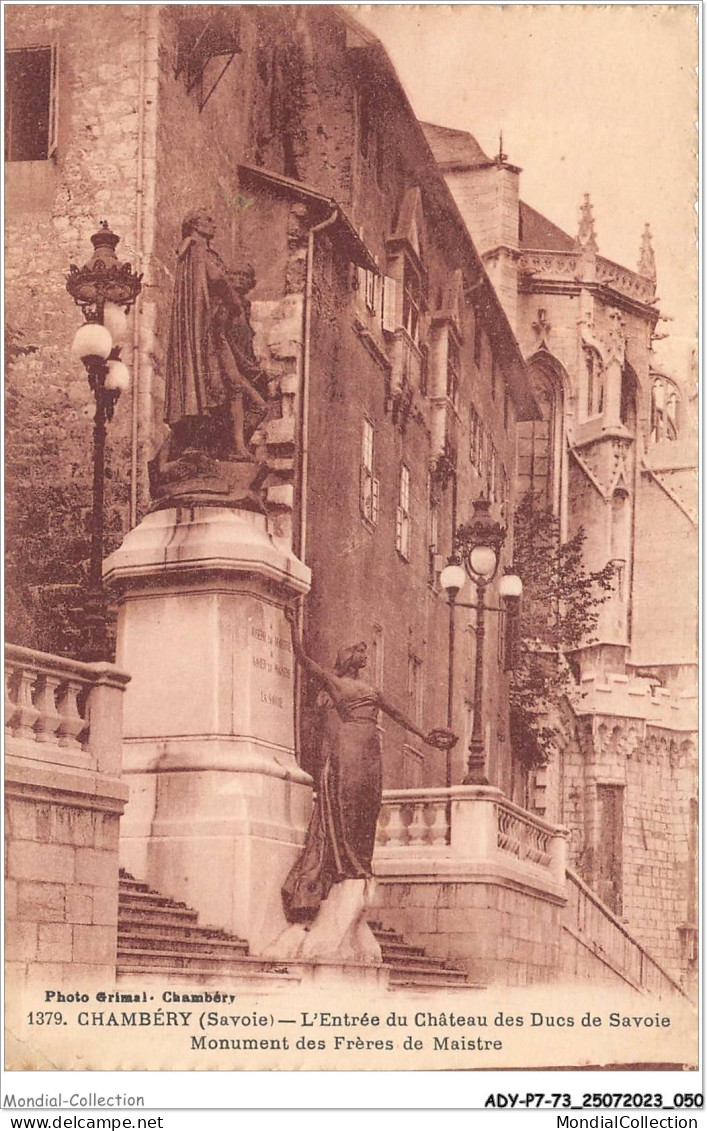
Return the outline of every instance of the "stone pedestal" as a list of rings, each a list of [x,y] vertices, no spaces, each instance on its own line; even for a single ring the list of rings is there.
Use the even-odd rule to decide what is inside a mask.
[[[121,828],[121,862],[132,874],[164,894],[198,909],[202,922],[244,937],[257,954],[286,927],[279,889],[303,842],[311,808],[311,778],[298,767],[294,753],[293,712],[294,664],[284,606],[309,588],[309,571],[291,552],[288,546],[268,533],[264,514],[196,505],[150,513],[105,563],[105,581],[119,590],[118,657],[132,678],[125,699],[123,765],[131,796]]]

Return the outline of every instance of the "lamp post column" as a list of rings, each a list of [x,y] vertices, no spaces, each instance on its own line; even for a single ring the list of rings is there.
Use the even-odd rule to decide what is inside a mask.
[[[467,773],[463,785],[488,785],[484,744],[482,712],[483,698],[483,679],[485,620],[485,595],[486,583],[477,579],[477,593],[478,597],[477,608],[474,701],[474,711],[472,733],[469,745],[469,756]]]
[[[86,621],[89,637],[90,660],[95,661],[106,659],[107,655],[105,596],[102,577],[104,534],[105,459],[107,411],[106,413],[105,363],[98,358],[89,368],[89,381],[95,400],[95,411],[93,431],[93,469],[91,539],[88,592],[86,602]]]

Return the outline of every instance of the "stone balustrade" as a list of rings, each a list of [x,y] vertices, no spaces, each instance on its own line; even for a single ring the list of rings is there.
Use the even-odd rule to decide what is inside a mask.
[[[5,730],[8,741],[8,750],[13,756],[89,769],[108,774],[119,774],[121,766],[121,745],[122,693],[130,678],[109,663],[85,663],[8,644],[5,650]]]
[[[580,269],[580,255],[575,251],[554,251],[529,249],[520,254],[518,264],[520,274],[544,280],[564,281],[575,280]],[[649,303],[655,296],[655,285],[654,281],[601,256],[596,256],[596,281],[628,297],[640,302]]]
[[[449,788],[434,788],[385,791],[378,824],[376,857],[382,868],[394,860],[405,861],[416,856],[434,866],[452,867],[463,863],[510,869],[520,877],[562,886],[566,864],[566,831],[546,822],[511,802],[496,788],[484,786],[456,786]]]
[[[6,971],[13,994],[20,994],[27,981],[50,985],[111,982],[115,974],[119,821],[129,793],[121,778],[122,699],[129,677],[109,663],[88,664],[8,644],[6,648],[5,733],[6,863]]]

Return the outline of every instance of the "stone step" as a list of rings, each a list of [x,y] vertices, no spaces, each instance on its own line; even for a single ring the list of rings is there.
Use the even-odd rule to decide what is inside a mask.
[[[391,968],[390,981],[397,985],[414,983],[424,985],[453,985],[466,987],[468,983],[468,976],[465,971],[448,968],[432,969],[424,971],[424,977],[421,976],[422,972],[416,967],[397,966]]]
[[[391,969],[397,969],[401,968],[408,969],[433,969],[446,968],[446,964],[445,959],[430,955],[425,953],[421,955],[404,955],[389,956],[383,948],[382,953],[384,964],[390,966]]]
[[[239,954],[232,956],[216,956],[199,953],[188,953],[154,948],[147,948],[118,945],[118,965],[122,973],[129,966],[142,969],[149,966],[160,965],[175,971],[189,971],[200,969],[227,976],[258,969],[264,972],[282,967],[281,963],[261,959],[245,954]]]
[[[119,952],[134,948],[167,951],[174,953],[207,953],[214,957],[248,954],[248,945],[243,940],[237,939],[200,937],[196,936],[188,939],[167,937],[159,933],[147,933],[143,931],[133,931],[127,932],[120,930],[118,934],[118,948]]]
[[[120,886],[122,890],[137,890],[146,892],[150,890],[148,885],[146,883],[137,880],[122,869],[120,871]]]
[[[398,955],[403,956],[421,956],[426,953],[423,947],[405,943],[392,943],[384,939],[378,939],[381,949],[392,956]]]
[[[191,924],[196,925],[198,920],[198,912],[187,908],[143,908],[125,904],[122,900],[119,900],[118,916],[121,922],[140,923],[155,925],[168,924],[175,926],[187,926]]]
[[[120,885],[119,890],[119,900],[121,904],[135,908],[153,909],[188,909],[185,904],[159,895],[149,889],[145,891],[133,890],[127,891]]]
[[[154,921],[140,917],[128,919],[121,915],[119,929],[121,934],[149,938],[160,937],[186,943],[190,940],[214,940],[237,941],[247,945],[245,941],[229,935],[220,929],[203,927],[196,925],[184,925],[180,922],[175,924],[156,919]]]
[[[187,969],[175,969],[172,964],[160,962],[133,965],[129,959],[119,961],[117,983],[128,985],[139,984],[142,979],[149,985],[159,982],[189,986],[215,985],[222,989],[219,980],[222,970],[207,969],[194,966]],[[241,989],[251,983],[266,985],[271,989],[281,984],[288,986],[301,980],[299,972],[291,972],[286,968],[275,966],[260,967],[255,965],[249,968],[239,971],[237,988]]]
[[[249,956],[247,942],[220,929],[198,925],[198,913],[184,904],[162,896],[128,874],[121,872],[119,893],[118,934],[118,971],[121,977],[132,975],[181,977],[202,980],[222,975],[254,979],[288,978],[296,981],[300,975],[290,973],[282,963]],[[408,943],[400,933],[375,920],[370,926],[381,947],[383,963],[388,968],[391,988],[421,990],[470,988],[466,972],[447,966],[444,959],[426,953],[423,947]]]

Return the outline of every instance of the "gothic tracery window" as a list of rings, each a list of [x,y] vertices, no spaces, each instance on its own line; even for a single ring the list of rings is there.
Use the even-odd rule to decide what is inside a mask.
[[[542,420],[519,422],[517,429],[517,474],[519,499],[530,492],[539,507],[550,508],[553,502],[552,482],[553,470],[553,445],[555,410],[555,392],[550,379],[539,367],[531,369],[531,379],[536,400],[542,414]]]
[[[674,384],[668,379],[661,375],[655,377],[651,389],[651,427],[650,436],[651,442],[656,443],[663,441],[673,441],[677,439],[678,431],[679,394]]]
[[[586,418],[601,415],[604,410],[604,376],[603,365],[599,353],[591,347],[584,347],[586,374],[586,384],[585,413]]]

